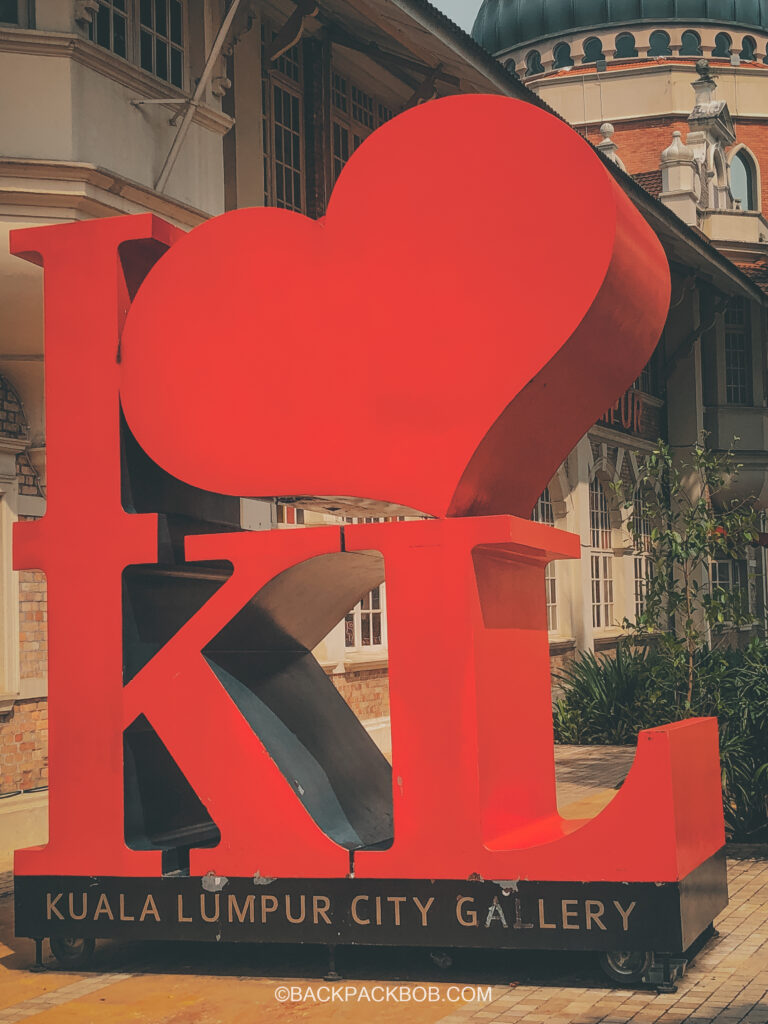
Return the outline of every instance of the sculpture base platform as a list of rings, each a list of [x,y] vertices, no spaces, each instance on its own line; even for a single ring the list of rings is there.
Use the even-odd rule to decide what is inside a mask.
[[[681,954],[705,932],[728,902],[724,849],[677,882],[638,883],[454,880],[285,879],[164,876],[160,878],[17,876],[15,880],[15,919],[17,936],[214,941],[351,945],[423,946],[449,948],[633,951]]]

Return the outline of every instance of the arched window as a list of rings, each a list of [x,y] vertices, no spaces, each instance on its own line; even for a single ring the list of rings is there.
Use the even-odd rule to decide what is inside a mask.
[[[573,60],[571,54],[571,49],[569,44],[563,42],[556,45],[553,52],[554,58],[554,69],[568,69],[573,67]]]
[[[670,35],[662,30],[658,30],[651,33],[649,43],[649,56],[655,57],[666,56],[671,56],[672,52],[670,45]]]
[[[546,487],[535,505],[531,516],[532,521],[542,523],[550,526],[554,526],[554,514],[552,502],[548,486]]]
[[[635,615],[636,621],[642,615],[646,607],[648,586],[653,574],[653,565],[651,557],[652,547],[651,535],[652,531],[652,525],[643,495],[638,491],[634,496],[632,523],[632,533],[634,545],[634,585]]]
[[[590,483],[589,496],[591,550],[592,619],[594,629],[606,629],[613,625],[614,615],[613,555],[610,516],[607,498],[603,486],[596,476]]]
[[[584,56],[582,62],[584,64],[594,63],[605,59],[602,48],[602,43],[600,39],[596,37],[591,37],[584,42]]]
[[[635,37],[630,33],[622,33],[616,37],[615,44],[615,55],[616,59],[624,59],[638,56]]]
[[[740,59],[744,61],[756,61],[756,56],[757,44],[754,38],[747,36],[743,38],[742,45],[742,49],[740,55]]]
[[[759,209],[757,193],[757,174],[755,164],[751,157],[745,150],[741,148],[733,157],[730,164],[730,189],[735,200],[740,200],[742,209],[755,211]]]
[[[689,30],[682,33],[682,43],[680,51],[680,56],[690,57],[697,56],[701,56],[702,52],[701,45],[701,38],[695,31]]]
[[[556,562],[551,562],[546,565],[545,576],[545,587],[548,631],[553,632],[557,631],[558,626],[557,609],[557,595]],[[543,523],[554,527],[554,513],[548,486],[538,500],[531,516],[533,521]]]
[[[543,73],[544,69],[542,63],[539,51],[533,50],[526,56],[526,75],[529,76]]]
[[[731,55],[732,38],[726,33],[717,33],[715,40],[715,47],[712,54],[715,58],[730,59]]]

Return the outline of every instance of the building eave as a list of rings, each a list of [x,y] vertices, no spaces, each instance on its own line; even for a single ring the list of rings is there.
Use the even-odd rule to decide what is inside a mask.
[[[514,75],[507,70],[501,63],[447,16],[427,0],[388,0],[392,5],[398,8],[461,58],[462,62],[471,66],[498,92],[523,100],[549,112],[555,116],[559,116],[548,104],[529,89]]]

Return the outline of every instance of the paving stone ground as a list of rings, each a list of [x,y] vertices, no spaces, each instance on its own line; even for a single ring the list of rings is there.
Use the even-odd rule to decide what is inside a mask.
[[[514,983],[506,990],[494,989],[494,999],[480,1009],[468,1006],[444,1018],[441,1024],[465,1024],[469,1021],[483,1021],[492,1024],[652,1024],[657,1021],[671,1024],[768,1024],[768,846],[734,848],[728,862],[730,905],[715,923],[719,934],[701,950],[674,994],[658,994],[648,991],[591,987],[524,984]],[[611,793],[622,783],[632,765],[634,747],[556,747],[559,803],[565,814],[581,813],[590,805],[595,809],[609,800]]]
[[[764,1024],[768,1024],[768,849],[761,851],[755,848],[728,859],[730,905],[715,923],[719,934],[700,951],[674,994],[657,994],[653,991],[591,987],[514,984],[506,990],[494,989],[494,999],[480,1009],[468,1006],[444,1018],[439,1024],[466,1024],[471,1020],[490,1024],[655,1024]]]
[[[635,754],[635,747],[623,746],[571,746],[561,745],[555,747],[558,803],[562,812],[573,814],[574,806],[580,814],[584,802],[598,801],[607,802],[624,781],[632,765]]]
[[[90,971],[77,975],[59,970],[50,958],[45,973],[29,973],[34,953],[32,942],[13,938],[12,901],[8,895],[10,876],[0,877],[0,1024],[16,1024],[29,1020],[43,1024],[129,1024],[295,1024],[306,1021],[333,1024],[469,1024],[474,1021],[501,1024],[707,1024],[768,1024],[768,846],[732,849],[728,860],[731,903],[715,924],[720,933],[700,951],[673,995],[638,989],[616,989],[598,972],[593,954],[521,953],[458,953],[450,971],[440,972],[423,952],[392,950],[341,950],[342,985],[402,984],[411,991],[425,984],[436,986],[440,1000],[432,1004],[347,1002],[319,1005],[302,997],[279,1003],[274,993],[282,984],[296,986],[303,995],[321,985],[327,961],[314,947],[263,947],[181,943],[101,943]],[[631,766],[634,749],[606,747],[576,748],[557,748],[558,798],[563,813],[573,816],[596,812],[610,800]],[[486,988],[491,999],[457,1006],[450,1003],[450,986],[473,984]]]

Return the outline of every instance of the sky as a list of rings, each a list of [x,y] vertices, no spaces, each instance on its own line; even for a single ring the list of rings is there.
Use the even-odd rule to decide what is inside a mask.
[[[465,30],[470,31],[480,4],[480,0],[431,0],[431,2]]]

